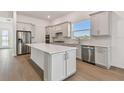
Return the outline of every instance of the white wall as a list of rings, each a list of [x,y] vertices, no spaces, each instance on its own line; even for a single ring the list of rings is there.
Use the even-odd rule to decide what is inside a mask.
[[[8,18],[12,18],[13,16],[13,12],[11,11],[0,11],[0,17]]]
[[[115,66],[122,68],[124,68],[124,11],[120,12],[113,12],[112,15],[112,44],[111,42],[112,50],[112,65]]]
[[[36,30],[35,35],[35,41],[36,43],[40,43],[43,42],[41,43],[45,42],[45,26],[48,26],[49,24],[49,22],[48,21],[39,19],[32,17],[21,15],[17,15],[17,22],[21,22],[30,23],[34,25],[35,25],[35,32]]]

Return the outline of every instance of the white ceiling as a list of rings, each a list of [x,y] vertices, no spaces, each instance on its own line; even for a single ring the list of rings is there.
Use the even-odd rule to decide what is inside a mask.
[[[24,15],[28,16],[42,19],[47,20],[48,20],[50,21],[62,16],[69,14],[71,11],[18,11],[17,14]],[[48,18],[48,16],[50,16],[49,20]]]

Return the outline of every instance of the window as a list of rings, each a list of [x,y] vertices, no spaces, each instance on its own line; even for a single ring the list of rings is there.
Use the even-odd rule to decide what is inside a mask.
[[[2,45],[3,49],[4,47],[8,47],[8,31],[7,30],[3,30],[2,33]]]
[[[83,20],[77,23],[72,24],[73,36],[73,37],[77,38],[84,37],[89,37],[90,35],[91,22],[88,18],[88,20]]]

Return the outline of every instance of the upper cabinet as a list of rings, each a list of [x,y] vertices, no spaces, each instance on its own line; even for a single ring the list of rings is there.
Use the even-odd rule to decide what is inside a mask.
[[[106,36],[110,35],[110,13],[112,12],[96,12],[98,13],[94,13],[90,15],[91,17],[91,35],[96,36]]]
[[[17,30],[30,31],[32,31],[32,25],[31,24],[21,23],[17,23]]]
[[[50,33],[51,30],[52,32],[52,26],[48,26],[47,28],[46,26],[46,35],[49,35]]]
[[[47,26],[46,29],[46,35],[50,35],[50,37],[55,37],[55,27],[53,26]]]
[[[62,24],[62,27],[63,37],[70,37],[71,35],[71,23],[69,22]]]
[[[65,22],[63,23],[51,26],[46,27],[46,34],[48,34],[52,37],[56,37],[56,33],[60,33],[61,32],[64,38],[65,37],[70,37],[71,35],[71,23],[69,22]]]
[[[17,22],[16,26],[16,30],[27,31],[31,31],[32,37],[35,37],[35,25],[28,23]]]

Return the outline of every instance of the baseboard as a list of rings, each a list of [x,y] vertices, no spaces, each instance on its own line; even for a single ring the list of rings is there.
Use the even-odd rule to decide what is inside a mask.
[[[82,59],[78,58],[75,59],[82,61]]]
[[[124,70],[124,68],[117,67],[115,66],[111,66],[110,70],[111,69],[114,69],[112,68],[116,69],[120,69]]]

